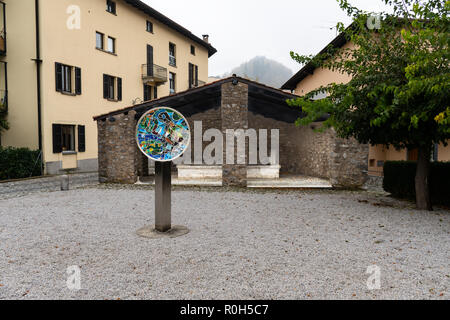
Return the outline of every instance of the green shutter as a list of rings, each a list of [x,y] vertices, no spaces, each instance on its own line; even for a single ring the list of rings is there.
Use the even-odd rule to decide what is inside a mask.
[[[117,87],[118,93],[117,97],[118,101],[122,101],[122,78],[117,78]]]
[[[104,74],[103,77],[103,95],[104,99],[108,99],[109,96],[108,92],[109,94],[108,77],[108,76]]]
[[[78,152],[84,152],[86,151],[85,134],[85,126],[81,125],[78,125]]]
[[[81,69],[77,67],[75,67],[75,92],[77,95],[81,95],[82,91],[81,86]]]
[[[61,92],[62,92],[62,65],[59,63],[55,63],[55,77],[56,87],[56,91]]]
[[[53,124],[52,126],[53,136],[53,153],[61,153],[62,151],[62,129],[61,125],[57,124]]]

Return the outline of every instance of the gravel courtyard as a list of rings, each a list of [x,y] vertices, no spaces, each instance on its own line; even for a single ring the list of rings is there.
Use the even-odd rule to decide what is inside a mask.
[[[150,240],[138,237],[135,230],[153,223],[153,191],[144,187],[99,186],[65,192],[37,193],[0,200],[0,299],[450,299],[450,211],[440,210],[431,213],[415,210],[411,204],[363,192],[315,191],[237,191],[178,189],[173,192],[173,223],[190,227],[191,232],[186,236],[174,239]],[[72,291],[67,288],[67,267],[76,265],[81,268],[81,291]],[[381,270],[381,290],[368,290],[366,268],[376,264]]]

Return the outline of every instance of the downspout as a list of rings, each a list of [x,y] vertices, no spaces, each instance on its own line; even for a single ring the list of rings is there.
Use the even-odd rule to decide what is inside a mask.
[[[37,89],[37,102],[38,124],[38,137],[39,149],[41,153],[41,159],[43,164],[43,156],[42,151],[43,153],[42,130],[42,123],[41,100],[41,66],[42,62],[40,54],[40,27],[39,4],[39,0],[35,0],[35,20],[36,26],[35,24],[36,34],[36,58],[31,60],[36,62]],[[41,167],[41,175],[42,173],[42,165]]]

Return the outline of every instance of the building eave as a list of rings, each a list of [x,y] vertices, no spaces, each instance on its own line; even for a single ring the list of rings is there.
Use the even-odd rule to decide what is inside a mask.
[[[125,2],[142,11],[151,17],[155,19],[164,24],[170,28],[180,33],[208,50],[208,57],[210,57],[218,51],[213,46],[202,39],[196,36],[191,32],[182,26],[172,20],[166,16],[157,11],[148,5],[139,0],[124,0]]]
[[[316,67],[312,63],[308,63],[299,71],[286,82],[281,88],[283,90],[295,90],[298,84],[303,80],[309,75],[313,74]],[[335,38],[324,48],[319,52],[319,55],[325,53],[329,46],[332,46],[336,48],[341,48],[348,42],[345,33],[341,33]],[[353,23],[350,27],[348,28],[353,28]]]

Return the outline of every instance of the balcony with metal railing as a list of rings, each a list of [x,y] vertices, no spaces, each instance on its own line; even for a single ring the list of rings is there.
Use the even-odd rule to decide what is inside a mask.
[[[168,81],[168,73],[166,68],[159,66],[155,64],[143,64],[142,67],[142,78],[144,83],[150,85],[156,86],[157,85],[162,84]]]
[[[6,6],[4,2],[0,1],[0,55],[5,55],[6,53]]]

